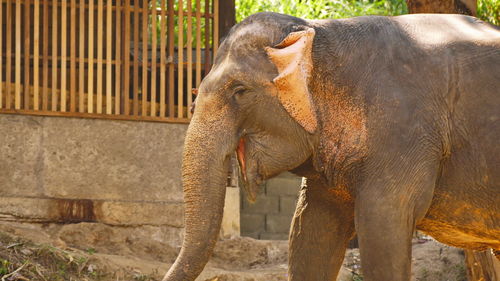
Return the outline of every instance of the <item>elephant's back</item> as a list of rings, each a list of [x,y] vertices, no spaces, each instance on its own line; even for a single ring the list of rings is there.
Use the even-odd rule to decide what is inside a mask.
[[[393,17],[392,20],[401,27],[407,33],[410,38],[423,47],[435,48],[440,46],[455,45],[461,43],[473,43],[477,45],[488,45],[500,48],[500,28],[494,25],[482,21],[474,17],[462,15],[446,14],[415,14]]]

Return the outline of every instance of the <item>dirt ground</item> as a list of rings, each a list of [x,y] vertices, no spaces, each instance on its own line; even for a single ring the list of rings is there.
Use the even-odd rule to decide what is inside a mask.
[[[116,242],[88,244],[88,239],[97,234],[87,232],[87,237],[77,231],[63,233],[72,237],[53,237],[47,227],[38,230],[31,225],[0,224],[0,276],[5,280],[136,280],[140,281],[153,280],[160,280],[175,258],[178,248],[161,249],[162,245],[157,245],[156,252],[153,241],[150,245],[144,241],[140,244],[124,243],[118,247]],[[197,281],[266,281],[275,280],[279,281],[287,279],[287,241],[266,241],[243,237],[237,237],[219,241],[212,258]],[[466,281],[463,250],[443,245],[431,239],[415,239],[413,245],[413,281]],[[358,249],[349,249],[347,253],[338,281],[359,281],[363,280]],[[92,226],[97,233],[103,230],[96,226]],[[136,249],[145,247],[149,248],[141,252]],[[88,229],[89,225],[86,225],[83,229]]]

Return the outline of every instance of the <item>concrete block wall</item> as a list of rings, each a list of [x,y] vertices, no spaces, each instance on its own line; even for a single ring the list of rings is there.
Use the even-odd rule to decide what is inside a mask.
[[[246,194],[242,191],[241,200],[241,210],[240,219],[241,235],[266,240],[287,240],[290,226],[297,200],[301,182],[301,178],[290,173],[284,173],[274,178],[269,180],[261,187],[261,191],[258,195],[255,203],[250,203],[246,198]]]

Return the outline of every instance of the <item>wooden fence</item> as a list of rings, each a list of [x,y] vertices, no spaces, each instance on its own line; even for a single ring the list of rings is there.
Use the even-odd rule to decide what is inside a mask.
[[[209,71],[213,55],[217,50],[219,37],[219,0],[34,0],[0,0],[0,21],[2,25],[0,32],[0,113],[12,113],[158,121],[175,122],[188,122],[191,114],[188,109],[193,99],[192,90],[198,86],[203,76]]]

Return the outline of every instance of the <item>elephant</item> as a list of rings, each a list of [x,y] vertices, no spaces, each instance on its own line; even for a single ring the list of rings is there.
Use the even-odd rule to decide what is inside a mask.
[[[284,171],[290,171],[307,179],[301,189],[289,236],[289,280],[314,281],[336,280],[349,241],[356,234],[358,238],[364,281],[411,280],[411,238],[417,229],[448,245],[477,250],[500,248],[500,29],[471,16],[418,14],[392,17],[370,16],[331,20],[307,20],[277,13],[263,12],[248,17],[233,27],[220,45],[211,70],[199,86],[194,113],[186,134],[182,164],[182,177],[185,205],[185,234],[179,255],[165,276],[164,281],[195,280],[209,259],[219,234],[224,205],[226,180],[230,159],[236,152],[244,187],[250,200],[254,200],[262,182]]]

